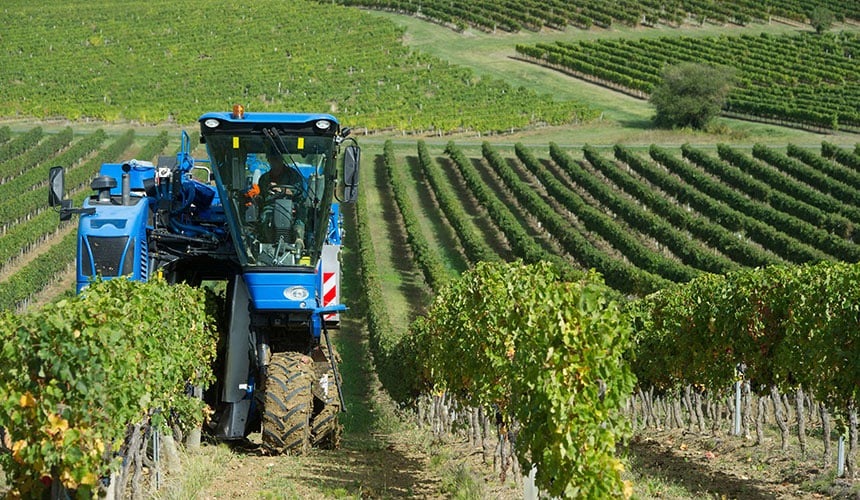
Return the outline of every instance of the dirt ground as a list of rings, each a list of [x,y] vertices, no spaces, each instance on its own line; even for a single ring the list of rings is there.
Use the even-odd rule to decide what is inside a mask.
[[[509,479],[503,484],[491,464],[483,462],[480,448],[455,437],[436,442],[425,430],[405,426],[400,433],[370,436],[368,440],[347,441],[339,450],[316,450],[305,456],[272,457],[263,455],[252,445],[243,449],[235,448],[226,451],[223,445],[206,446],[185,470],[186,477],[195,460],[202,460],[211,471],[205,485],[191,495],[164,495],[170,498],[224,499],[293,498],[317,499],[340,498],[414,498],[523,499],[522,485]],[[858,498],[854,484],[848,480],[835,478],[835,472],[824,468],[820,449],[811,450],[807,458],[801,459],[797,448],[781,451],[777,436],[760,446],[735,436],[718,437],[676,429],[668,431],[647,431],[638,433],[624,448],[628,462],[628,477],[634,484],[634,498],[643,499],[736,499],[740,500]]]
[[[799,446],[791,440],[788,450],[782,451],[779,438],[775,433],[767,437],[762,445],[756,446],[754,442],[740,436],[716,435],[674,429],[659,431],[642,431],[629,441],[627,450],[637,497],[646,498],[778,499],[858,498],[856,483],[835,476],[835,456],[829,469],[824,467],[823,444],[819,439],[809,439],[810,447],[806,457],[802,457]],[[832,448],[835,454],[836,442]]]
[[[490,463],[484,463],[480,447],[469,444],[467,439],[452,436],[439,440],[432,437],[429,431],[401,422],[399,432],[361,436],[344,436],[343,446],[336,450],[314,450],[304,456],[266,456],[259,446],[259,435],[251,435],[248,442],[240,446],[206,444],[198,454],[186,454],[182,471],[178,477],[181,487],[174,484],[162,493],[161,498],[231,499],[288,498],[318,499],[341,498],[415,498],[420,499],[477,498],[512,499],[522,498],[522,488],[510,480],[502,484]],[[195,485],[190,476],[197,476],[199,484]]]
[[[438,495],[438,479],[428,472],[427,456],[402,443],[394,443],[376,450],[343,449],[330,451],[317,450],[304,457],[269,457],[253,451],[236,454],[226,465],[221,474],[212,481],[198,497],[203,499],[258,498],[271,496],[275,498],[299,497],[307,499],[326,498],[382,498],[399,497],[432,498]]]
[[[367,333],[357,314],[344,318],[342,327],[333,337],[342,360],[341,372],[346,411],[338,416],[344,428],[340,448],[333,450],[315,449],[303,456],[267,456],[261,451],[259,434],[251,434],[247,442],[230,445],[205,442],[199,453],[185,453],[181,471],[172,478],[159,496],[163,498],[232,499],[414,498],[425,499],[458,498],[482,498],[511,499],[522,498],[522,489],[512,481],[500,482],[498,473],[493,471],[492,461],[485,463],[480,445],[471,445],[466,437],[453,435],[435,439],[429,429],[418,426],[413,412],[393,402],[376,377],[369,351]]]

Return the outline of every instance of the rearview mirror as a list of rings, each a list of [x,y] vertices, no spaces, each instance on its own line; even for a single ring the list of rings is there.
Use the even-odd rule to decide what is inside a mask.
[[[352,203],[357,200],[359,179],[360,159],[360,147],[357,145],[350,145],[345,148],[343,167],[344,195],[344,202],[348,203]]]
[[[61,206],[64,198],[64,167],[60,166],[56,166],[49,169],[49,197],[48,202],[51,207]]]
[[[72,214],[91,215],[95,213],[95,208],[86,208],[74,209],[72,206],[72,200],[65,199],[64,186],[64,178],[65,172],[63,166],[56,166],[49,169],[49,185],[48,202],[50,207],[59,207],[59,221],[67,221],[71,219]]]

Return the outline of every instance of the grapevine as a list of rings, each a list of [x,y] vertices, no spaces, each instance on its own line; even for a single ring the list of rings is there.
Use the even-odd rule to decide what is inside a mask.
[[[119,465],[118,451],[125,435],[126,426],[144,418],[152,408],[170,409],[178,405],[191,412],[186,420],[199,424],[203,417],[201,406],[173,404],[175,399],[184,398],[185,382],[204,383],[211,379],[210,364],[215,354],[215,338],[203,291],[157,280],[146,284],[118,279],[91,283],[83,295],[49,304],[39,311],[20,315],[5,313],[0,319],[0,334],[3,338],[0,360],[9,368],[0,375],[0,392],[3,407],[0,423],[12,444],[12,454],[0,454],[0,462],[16,489],[11,493],[35,498],[45,489],[43,478],[59,481],[67,488],[85,497],[95,493],[100,478]]]

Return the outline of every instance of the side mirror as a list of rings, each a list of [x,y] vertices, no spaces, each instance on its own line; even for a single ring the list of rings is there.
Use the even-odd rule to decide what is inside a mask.
[[[350,145],[345,148],[343,167],[344,195],[344,202],[348,203],[352,203],[357,200],[359,179],[360,159],[360,147],[357,145]]]
[[[49,171],[49,197],[48,202],[50,207],[59,207],[59,221],[67,221],[71,219],[72,214],[76,213],[80,214],[91,215],[95,213],[95,209],[91,208],[83,209],[72,209],[72,200],[65,199],[64,186],[64,167],[60,166],[54,166]]]
[[[64,167],[60,166],[56,166],[49,169],[49,197],[48,202],[50,207],[60,207],[59,211],[60,221],[66,221],[71,219],[72,211],[72,200],[65,200],[64,185]]]
[[[60,166],[56,166],[49,169],[49,197],[48,202],[50,207],[61,206],[64,198],[64,167]]]

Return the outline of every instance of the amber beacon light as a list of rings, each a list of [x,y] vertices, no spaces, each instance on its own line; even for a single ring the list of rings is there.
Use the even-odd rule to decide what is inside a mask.
[[[243,119],[244,117],[244,113],[245,111],[243,106],[239,104],[234,104],[236,105],[233,105],[232,113],[232,117],[235,119]]]

